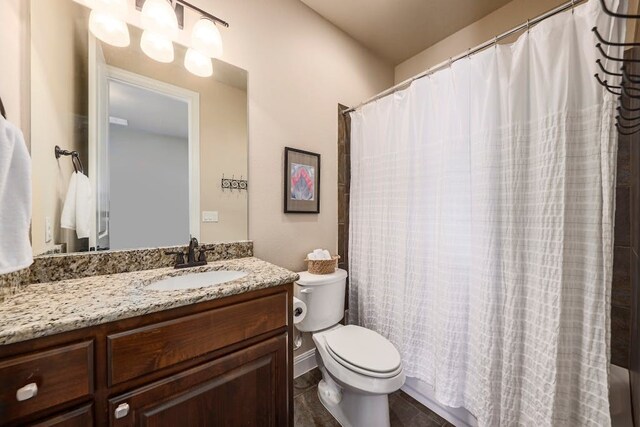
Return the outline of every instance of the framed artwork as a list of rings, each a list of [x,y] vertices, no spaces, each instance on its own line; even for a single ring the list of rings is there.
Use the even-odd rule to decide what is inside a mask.
[[[320,213],[320,154],[309,152],[288,147],[285,147],[284,178],[284,213]]]

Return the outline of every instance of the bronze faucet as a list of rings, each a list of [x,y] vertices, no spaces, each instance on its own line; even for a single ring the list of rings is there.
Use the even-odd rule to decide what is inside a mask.
[[[176,261],[174,267],[176,269],[198,266],[207,265],[206,254],[206,249],[204,248],[200,249],[197,261],[196,259],[195,252],[199,245],[198,240],[194,237],[192,237],[189,243],[187,253],[187,260],[185,263],[184,253],[182,250],[172,251],[168,251],[164,253],[167,255],[176,255]]]

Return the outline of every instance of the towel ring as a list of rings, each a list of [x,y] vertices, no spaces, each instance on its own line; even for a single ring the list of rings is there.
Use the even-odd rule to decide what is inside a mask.
[[[78,151],[72,151],[61,149],[57,144],[54,149],[54,153],[57,160],[62,156],[71,156],[74,169],[76,173],[79,172],[84,174],[84,169],[81,160],[80,160]]]

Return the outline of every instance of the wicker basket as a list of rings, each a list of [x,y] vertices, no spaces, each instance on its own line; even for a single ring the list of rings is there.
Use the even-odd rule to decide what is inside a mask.
[[[314,260],[304,259],[308,264],[308,272],[312,274],[316,274],[321,275],[334,273],[337,267],[338,259],[341,257],[337,255],[333,256],[331,260]]]

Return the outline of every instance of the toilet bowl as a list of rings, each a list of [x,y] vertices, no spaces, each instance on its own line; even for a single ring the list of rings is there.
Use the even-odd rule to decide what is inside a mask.
[[[307,309],[306,318],[295,326],[302,331],[311,332],[316,348],[316,360],[323,377],[318,386],[318,394],[321,402],[339,423],[345,427],[386,427],[390,426],[389,417],[388,395],[401,387],[405,380],[400,354],[390,341],[374,331],[359,326],[339,324],[344,312],[344,296],[347,272],[339,269],[334,273],[327,275],[314,275],[307,272],[299,273],[300,277],[295,287],[295,296],[305,302]]]

